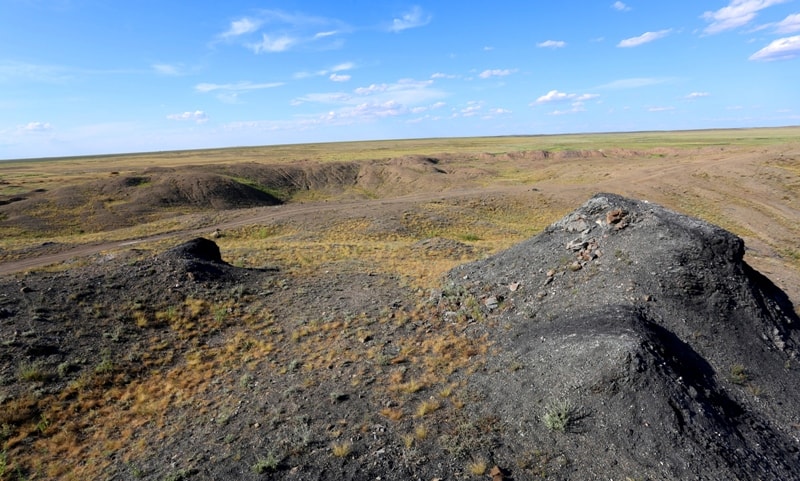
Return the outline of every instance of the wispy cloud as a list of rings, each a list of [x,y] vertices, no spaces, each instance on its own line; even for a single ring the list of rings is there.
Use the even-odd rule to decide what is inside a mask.
[[[598,89],[603,89],[616,90],[638,88],[671,82],[675,79],[668,78],[655,78],[639,77],[635,78],[620,79],[595,87]]]
[[[750,60],[759,61],[773,61],[794,59],[800,55],[800,35],[777,39],[773,41],[768,45],[755,53],[749,57]]]
[[[493,77],[502,77],[510,75],[517,71],[515,69],[489,69],[482,71],[478,76],[483,79],[487,79]]]
[[[636,47],[665,37],[671,33],[673,29],[665,29],[655,32],[646,32],[639,36],[622,40],[617,45],[617,47],[624,48]]]
[[[332,72],[336,72],[350,70],[354,68],[355,64],[352,62],[346,62],[333,66],[331,69]]]
[[[344,71],[352,70],[356,67],[355,63],[351,62],[344,62],[329,68],[316,71],[317,72],[298,72],[293,75],[293,78],[300,79],[318,76],[329,76],[329,77],[333,74]]]
[[[791,33],[795,32],[800,31],[800,13],[798,14],[793,14],[788,16],[783,20],[775,25],[775,32],[782,34]]]
[[[169,64],[154,64],[150,66],[157,74],[167,76],[179,76],[183,74],[183,70],[180,66]]]
[[[336,30],[331,31],[317,32],[314,36],[315,39],[325,38],[326,37],[330,37],[339,34],[340,32]]]
[[[710,94],[706,92],[692,92],[684,97],[685,99],[692,100],[705,97],[708,97]]]
[[[325,106],[326,112],[317,116],[320,121],[327,124],[342,124],[365,121],[369,121],[379,118],[417,114],[427,109],[440,108],[439,101],[448,94],[432,87],[433,80],[421,81],[410,79],[404,79],[393,83],[373,84],[366,87],[359,87],[350,92],[310,93],[293,100],[292,105],[311,104],[321,104]]]
[[[350,75],[333,73],[329,77],[330,80],[336,82],[345,82],[350,81],[351,77]]]
[[[51,83],[58,83],[66,81],[73,77],[68,68],[59,66],[34,64],[19,62],[7,62],[0,61],[0,82],[6,81],[17,80]]]
[[[388,28],[389,31],[394,32],[400,32],[409,29],[427,25],[432,19],[431,15],[423,11],[421,7],[417,6],[413,6],[410,10],[403,14],[398,18],[394,18],[391,24]]]
[[[669,106],[657,106],[655,107],[650,107],[646,110],[649,112],[662,112],[671,111],[675,110],[675,107]]]
[[[18,131],[29,133],[38,133],[50,131],[54,128],[49,122],[34,121],[18,127]]]
[[[340,46],[340,41],[336,37],[350,30],[344,22],[334,19],[307,15],[300,13],[288,13],[281,10],[262,10],[257,13],[231,22],[228,29],[216,36],[216,42],[236,43],[245,47],[257,54],[283,52],[295,48],[317,44],[316,48],[335,48]]]
[[[205,111],[197,110],[193,112],[189,111],[178,114],[171,114],[167,116],[167,119],[173,120],[184,121],[193,121],[199,124],[207,122],[209,118]]]
[[[278,87],[284,85],[282,82],[262,83],[254,83],[247,81],[225,84],[205,83],[201,83],[195,86],[195,90],[202,93],[217,91],[231,91],[240,92]]]
[[[620,1],[617,1],[612,4],[612,8],[618,11],[630,11],[631,7]]]
[[[730,4],[727,6],[715,11],[707,11],[703,13],[702,18],[711,23],[703,30],[707,35],[716,34],[728,30],[739,28],[749,23],[756,17],[758,12],[763,9],[788,1],[786,0],[731,0]]]
[[[447,74],[439,72],[438,72],[431,75],[431,79],[454,79],[459,77],[457,75]]]
[[[536,44],[537,47],[544,48],[562,48],[566,46],[566,42],[562,41],[551,40],[547,40]]]
[[[220,37],[227,38],[236,37],[257,31],[262,24],[262,20],[247,18],[246,17],[231,22],[229,29],[221,34]]]
[[[541,96],[534,102],[529,105],[533,106],[543,104],[558,102],[566,102],[570,101],[575,102],[581,102],[599,97],[597,94],[582,94],[566,93],[555,90],[551,90],[546,94]]]
[[[266,34],[262,34],[262,39],[260,42],[247,44],[247,46],[257,54],[262,53],[273,53],[286,51],[298,42],[298,39],[285,35],[281,35],[277,37],[271,37]]]
[[[455,112],[454,117],[472,117],[478,114],[481,110],[483,106],[481,102],[475,101],[469,101],[466,106]]]
[[[367,87],[360,87],[355,89],[354,92],[358,95],[369,95],[380,92],[383,92],[389,89],[389,84],[372,84]]]

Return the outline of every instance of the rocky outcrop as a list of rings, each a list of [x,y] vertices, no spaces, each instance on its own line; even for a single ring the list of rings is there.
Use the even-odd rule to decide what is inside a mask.
[[[519,459],[533,445],[563,461],[547,468],[556,479],[750,479],[773,480],[800,479],[800,387],[798,318],[784,293],[744,262],[744,241],[725,230],[656,205],[600,193],[537,236],[493,257],[454,269],[449,280],[481,299],[494,340],[494,352],[485,371],[470,378],[486,400],[474,409],[500,417],[507,430],[500,451],[510,459]]]

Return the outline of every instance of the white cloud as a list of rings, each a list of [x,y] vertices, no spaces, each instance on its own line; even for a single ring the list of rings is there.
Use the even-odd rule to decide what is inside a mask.
[[[334,31],[329,31],[319,32],[314,35],[314,38],[317,39],[333,36],[339,34],[340,32],[336,30],[332,30]]]
[[[647,109],[650,112],[660,112],[671,111],[675,110],[675,108],[670,106],[666,106],[664,107],[651,107]]]
[[[665,29],[655,32],[646,32],[639,36],[626,39],[623,40],[618,43],[617,47],[626,48],[634,47],[642,45],[665,37],[671,33],[673,29]]]
[[[456,116],[465,117],[471,117],[477,115],[482,108],[481,103],[476,101],[469,101],[466,107],[460,109]]]
[[[330,80],[336,82],[345,82],[350,80],[351,76],[350,75],[346,75],[333,73],[329,77]]]
[[[35,122],[30,122],[25,125],[19,126],[19,130],[24,132],[35,133],[44,132],[52,130],[52,125],[48,122],[33,121]]]
[[[438,72],[431,75],[431,79],[454,79],[458,77],[456,75],[446,74]]]
[[[349,70],[355,68],[355,64],[352,62],[345,62],[334,66],[329,69],[324,69],[313,73],[305,72],[297,72],[292,76],[296,79],[301,79],[316,76],[327,76],[331,77],[331,73],[335,73]]]
[[[705,34],[714,34],[744,26],[753,20],[756,16],[758,11],[762,10],[771,6],[786,2],[788,0],[731,0],[730,4],[727,6],[715,11],[707,11],[701,17],[711,24],[704,29]]]
[[[549,103],[571,101],[576,102],[582,102],[599,97],[597,94],[570,94],[558,91],[559,90],[552,90],[540,97],[534,102],[530,104],[532,106]]]
[[[494,49],[494,47],[490,46],[485,46],[481,49],[484,51],[493,51]]]
[[[260,43],[250,44],[247,46],[257,54],[265,52],[273,53],[286,51],[293,45],[297,43],[297,39],[286,35],[282,35],[276,38],[271,38],[266,34],[262,34],[262,40]]]
[[[243,18],[232,22],[228,30],[220,35],[223,38],[235,37],[256,31],[261,26],[261,21],[247,18]]]
[[[517,70],[503,69],[487,69],[480,73],[479,77],[483,79],[487,79],[493,77],[501,77],[510,75]]]
[[[494,108],[489,110],[490,113],[496,115],[511,114],[512,112],[513,111],[507,109],[501,108]]]
[[[789,60],[800,56],[800,35],[776,39],[765,47],[755,53],[749,57],[750,60],[763,61]]]
[[[781,34],[790,33],[800,31],[800,13],[798,14],[793,14],[788,16],[783,20],[775,25],[776,32]]]
[[[544,48],[562,48],[566,46],[566,42],[562,41],[551,40],[547,40],[536,44],[537,47]]]
[[[199,92],[204,93],[215,91],[224,91],[239,92],[279,87],[279,86],[285,85],[281,82],[265,83],[254,83],[247,81],[225,84],[201,83],[195,86],[195,90]]]
[[[198,110],[193,112],[184,112],[180,114],[172,114],[167,116],[167,119],[173,120],[186,121],[194,121],[197,123],[202,123],[207,122],[209,118],[207,114],[204,111]]]
[[[620,1],[616,1],[612,6],[615,10],[622,11],[630,11],[631,7],[628,6],[624,3]]]
[[[710,94],[706,92],[693,92],[685,96],[686,99],[695,99],[704,97],[708,97]]]
[[[346,62],[337,65],[331,68],[332,73],[333,72],[337,72],[349,70],[353,69],[356,65],[352,62]]]
[[[341,44],[341,39],[331,39],[352,30],[338,20],[295,13],[287,13],[280,10],[261,10],[256,14],[232,22],[227,30],[216,37],[218,41],[234,41],[256,53],[282,52],[305,45],[315,43],[322,49],[338,48]],[[264,30],[259,37],[252,35],[260,30]]]
[[[388,84],[372,84],[367,87],[362,87],[356,88],[354,92],[359,95],[370,95],[379,92],[384,92],[389,88]]]
[[[350,109],[350,111],[364,111],[369,106],[380,106],[385,109],[388,104],[392,106],[391,110],[397,112],[406,112],[415,107],[426,105],[447,95],[446,93],[431,87],[433,82],[429,80],[422,80],[405,79],[389,84],[373,84],[368,87],[359,87],[353,90],[353,94],[342,92],[313,93],[297,98],[293,101],[294,105],[299,105],[305,103],[317,103],[329,105],[338,105],[342,109]],[[361,106],[361,110],[353,110],[354,108]]]
[[[427,14],[418,6],[414,6],[412,9],[405,13],[399,18],[394,18],[390,27],[389,25],[389,31],[395,32],[399,32],[407,29],[419,27],[426,25],[430,22],[432,18],[431,15]]]

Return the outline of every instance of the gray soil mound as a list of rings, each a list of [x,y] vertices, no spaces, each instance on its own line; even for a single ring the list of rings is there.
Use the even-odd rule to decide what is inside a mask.
[[[546,471],[557,479],[742,479],[783,480],[800,479],[800,387],[798,318],[785,294],[743,262],[744,242],[727,231],[655,205],[601,193],[539,235],[491,258],[457,268],[450,273],[451,292],[467,291],[479,298],[490,320],[499,325],[492,332],[494,353],[486,370],[470,378],[485,398],[472,409],[496,417],[506,433],[494,454],[495,459],[524,460],[527,452],[547,453],[546,459],[534,454],[514,477]]]
[[[223,263],[220,250],[216,243],[207,239],[198,237],[173,248],[164,253],[165,257],[174,257],[179,259],[200,261],[219,264]]]

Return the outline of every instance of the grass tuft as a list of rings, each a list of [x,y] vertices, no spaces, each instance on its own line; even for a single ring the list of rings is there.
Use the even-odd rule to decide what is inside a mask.
[[[576,409],[571,402],[565,400],[553,403],[547,408],[543,417],[543,421],[546,427],[552,431],[566,432],[569,428],[576,418]]]
[[[344,458],[348,456],[352,451],[352,443],[347,441],[335,443],[331,446],[331,451],[334,456],[340,458]]]

